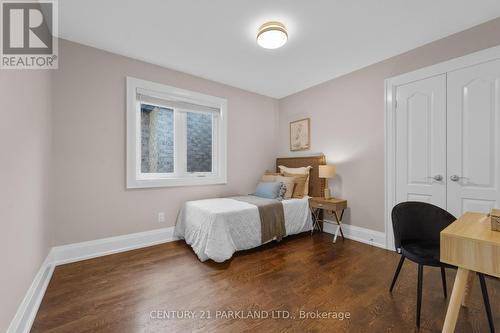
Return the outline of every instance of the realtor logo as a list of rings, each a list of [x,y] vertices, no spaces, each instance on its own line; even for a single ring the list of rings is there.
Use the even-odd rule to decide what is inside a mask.
[[[1,1],[1,14],[2,22],[1,26],[2,30],[1,37],[1,56],[0,67],[3,69],[52,69],[57,68],[57,38],[52,36],[57,36],[57,3],[53,0],[42,0],[40,1]]]

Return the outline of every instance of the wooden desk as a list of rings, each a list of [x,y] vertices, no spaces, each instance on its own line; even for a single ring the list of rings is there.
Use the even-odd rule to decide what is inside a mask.
[[[321,197],[313,197],[309,199],[309,204],[311,211],[313,219],[313,228],[312,233],[316,227],[319,231],[323,231],[323,222],[332,223],[337,225],[337,229],[334,235],[333,243],[335,243],[337,239],[339,231],[344,241],[343,232],[341,226],[342,220],[344,213],[345,208],[347,208],[347,200],[335,198],[326,199]],[[336,221],[324,220],[324,211],[331,211]]]
[[[457,266],[458,270],[448,308],[442,332],[447,333],[454,332],[456,322],[467,285],[471,280],[470,276],[472,272],[479,272],[493,276],[500,277],[500,232],[491,230],[489,220],[485,214],[466,212],[457,220],[442,231],[440,235],[440,261],[446,263]]]

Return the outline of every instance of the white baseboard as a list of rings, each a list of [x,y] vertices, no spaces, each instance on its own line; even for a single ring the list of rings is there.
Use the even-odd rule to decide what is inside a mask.
[[[33,281],[8,328],[7,333],[26,333],[30,331],[32,325],[54,270],[55,266],[78,261],[136,249],[160,244],[176,240],[173,234],[174,227],[160,229],[84,242],[53,247],[50,251]]]
[[[7,333],[25,333],[29,332],[50,280],[55,266],[50,262],[50,253],[44,261],[41,266],[18,308],[16,313],[7,330]]]
[[[370,245],[386,249],[386,237],[385,233],[365,228],[355,226],[347,224],[342,224],[342,230],[346,238],[360,242]],[[324,223],[324,231],[331,234],[335,234],[338,226],[328,223]],[[337,241],[342,238],[339,233]]]
[[[95,240],[53,247],[49,255],[53,264],[59,265],[84,260],[112,254],[169,242],[176,240],[173,234],[174,227],[158,229],[142,232],[118,236]]]

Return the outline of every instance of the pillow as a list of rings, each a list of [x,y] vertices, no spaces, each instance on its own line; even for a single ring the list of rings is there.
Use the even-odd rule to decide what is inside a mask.
[[[275,199],[279,197],[280,196],[280,192],[282,189],[283,184],[280,182],[260,182],[257,186],[256,190],[254,194],[254,195],[259,197],[271,199]]]
[[[283,196],[284,199],[288,199],[292,198],[294,189],[296,185],[295,182],[295,177],[275,176],[274,175],[276,183],[277,182],[282,182],[285,186],[285,192]]]
[[[280,165],[279,168],[281,173],[283,174],[286,172],[293,175],[307,175],[306,183],[305,184],[304,191],[303,195],[308,195],[309,193],[309,176],[310,170],[313,167],[309,166],[305,167],[291,168],[284,166]]]
[[[282,200],[285,198],[285,192],[286,194],[287,186],[282,182],[280,182],[281,186],[280,187],[279,195],[277,199],[281,201]]]
[[[289,177],[294,179],[295,186],[293,191],[292,198],[302,198],[304,195],[304,189],[308,175],[302,175],[290,174],[286,172],[284,174],[285,177]]]
[[[261,182],[276,182],[276,177],[278,176],[274,175],[264,174],[261,179]]]
[[[282,174],[279,172],[273,172],[266,170],[267,171],[263,174],[266,175],[271,175],[278,176]]]

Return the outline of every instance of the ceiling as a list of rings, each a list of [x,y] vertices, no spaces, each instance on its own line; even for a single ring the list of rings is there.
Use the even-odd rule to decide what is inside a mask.
[[[500,16],[500,1],[496,0],[333,0],[212,0],[208,1],[192,0],[63,0],[59,2],[60,19],[59,34],[62,38],[184,72],[275,98],[281,98],[320,83],[326,81]],[[279,20],[287,26],[290,41],[280,49],[268,50],[258,47],[255,40],[258,27],[267,20]]]

